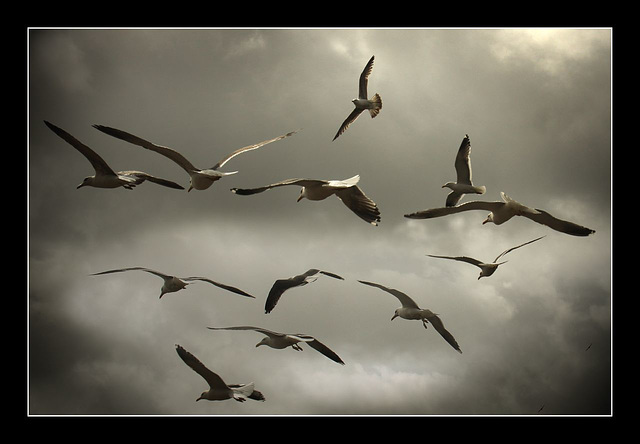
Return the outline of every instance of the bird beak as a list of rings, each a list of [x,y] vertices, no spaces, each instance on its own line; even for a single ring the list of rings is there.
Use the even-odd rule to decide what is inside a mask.
[[[489,221],[488,217],[487,219],[485,219],[482,223],[483,225],[489,222]]]
[[[303,197],[301,194],[297,199],[297,202],[299,202]]]
[[[189,192],[194,188],[192,187],[194,186],[190,185],[187,191],[188,192]]]
[[[395,319],[398,315],[396,314],[395,313],[391,319],[391,321]]]
[[[201,397],[201,396],[197,398],[196,401],[196,402],[204,398]]]
[[[78,189],[79,189],[85,185],[86,184],[82,183],[80,184],[75,188]]]

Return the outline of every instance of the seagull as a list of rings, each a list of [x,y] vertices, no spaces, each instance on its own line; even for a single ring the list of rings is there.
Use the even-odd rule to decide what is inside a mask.
[[[372,56],[365,67],[359,78],[359,91],[358,98],[353,99],[352,102],[354,104],[355,108],[344,121],[333,139],[334,140],[342,134],[348,128],[351,123],[355,121],[364,110],[368,110],[372,118],[376,117],[379,113],[382,107],[382,102],[381,97],[377,93],[370,99],[368,99],[367,87],[368,83],[368,78],[372,70],[374,61],[374,56]]]
[[[542,236],[514,247],[509,248],[496,257],[492,263],[485,263],[479,260],[465,256],[458,256],[454,257],[450,256],[427,255],[431,257],[438,258],[450,259],[469,263],[480,268],[481,270],[478,280],[482,277],[489,277],[497,270],[498,266],[507,262],[508,261],[497,262],[501,257],[516,249],[541,239],[546,236]]]
[[[320,274],[328,276],[337,279],[344,280],[344,278],[336,274],[316,269],[310,269],[302,274],[288,278],[276,280],[271,288],[265,303],[265,314],[271,312],[284,292],[292,288],[305,285],[316,280]]]
[[[456,158],[454,163],[457,174],[457,182],[446,182],[442,187],[450,188],[452,191],[446,198],[446,207],[456,206],[464,194],[472,193],[479,194],[483,194],[487,191],[485,186],[473,186],[472,181],[472,176],[470,154],[471,148],[469,136],[466,135],[461,144],[457,153]]]
[[[45,120],[44,123],[55,133],[83,154],[92,165],[95,171],[95,175],[86,177],[81,184],[77,185],[77,189],[86,186],[90,186],[98,188],[112,188],[123,187],[129,190],[147,180],[157,184],[176,189],[185,189],[177,183],[156,177],[144,172],[131,170],[127,171],[114,172],[104,160],[93,150],[62,129]]]
[[[499,225],[507,221],[515,216],[523,216],[533,221],[547,226],[557,231],[576,236],[588,236],[596,231],[567,221],[559,219],[540,209],[533,209],[521,204],[510,198],[503,192],[501,192],[503,202],[497,201],[490,202],[482,201],[477,201],[467,202],[456,206],[428,209],[405,215],[404,217],[414,219],[425,219],[439,217],[470,210],[481,210],[490,211],[489,216],[481,223],[485,224],[489,222]]]
[[[302,186],[297,202],[304,198],[317,201],[325,199],[330,196],[335,194],[348,208],[365,221],[377,227],[380,218],[380,213],[376,203],[366,196],[360,188],[356,185],[361,177],[357,175],[351,178],[343,180],[324,180],[304,179],[294,178],[261,187],[249,189],[232,188],[231,191],[236,194],[243,195],[250,195],[260,193],[275,187],[294,185]]]
[[[247,326],[237,326],[235,327],[206,327],[212,330],[251,330],[267,335],[256,346],[266,345],[275,349],[284,349],[290,346],[297,351],[304,351],[297,343],[303,342],[313,348],[335,362],[344,365],[344,363],[339,356],[325,345],[313,337],[305,334],[288,334],[280,333],[257,327]]]
[[[192,189],[200,190],[204,190],[208,188],[216,181],[220,179],[224,176],[235,174],[238,172],[222,172],[218,170],[232,158],[242,153],[256,149],[272,142],[277,141],[295,134],[298,131],[293,131],[283,135],[251,145],[236,150],[222,159],[217,164],[210,168],[202,169],[197,168],[180,153],[170,148],[154,144],[139,137],[118,129],[101,125],[92,125],[98,130],[117,138],[156,152],[172,160],[185,170],[190,175],[190,186],[188,192]]]
[[[458,352],[462,353],[458,344],[452,334],[446,330],[442,321],[435,313],[428,309],[421,309],[414,300],[407,295],[395,289],[389,288],[376,283],[359,280],[358,282],[371,286],[376,287],[393,295],[400,300],[402,307],[395,310],[392,320],[399,316],[400,317],[409,320],[422,320],[424,328],[427,328],[427,323],[431,323],[438,333]]]
[[[93,275],[101,275],[119,272],[136,270],[143,271],[153,274],[162,278],[164,281],[159,298],[168,293],[176,292],[183,289],[193,281],[204,281],[212,284],[218,287],[243,296],[254,298],[255,297],[237,288],[216,282],[210,279],[202,277],[191,277],[181,278],[174,276],[165,274],[148,268],[140,267],[131,267],[127,268],[117,269],[90,274]]]
[[[242,384],[234,384],[228,385],[223,381],[221,377],[209,369],[193,355],[181,346],[176,344],[176,350],[181,359],[198,374],[204,378],[209,385],[210,389],[205,391],[195,400],[198,401],[202,399],[213,401],[231,399],[241,402],[245,402],[247,398],[260,401],[266,400],[262,393],[254,389],[254,383]]]

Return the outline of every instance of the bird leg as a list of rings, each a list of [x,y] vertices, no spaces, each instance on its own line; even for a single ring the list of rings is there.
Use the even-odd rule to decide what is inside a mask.
[[[292,344],[292,348],[297,351],[303,351],[303,350],[300,346],[296,344]]]
[[[422,320],[424,328],[426,329],[428,328],[428,324],[427,320],[423,318]]]

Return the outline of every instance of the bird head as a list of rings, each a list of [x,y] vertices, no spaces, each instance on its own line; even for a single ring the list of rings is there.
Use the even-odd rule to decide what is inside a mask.
[[[453,189],[453,187],[451,187],[455,184],[452,182],[448,182],[443,185],[442,184],[442,188],[446,188],[445,187]]]
[[[391,319],[391,321],[395,319],[395,318],[399,316],[398,311],[399,310],[395,310],[394,314]]]
[[[79,184],[76,188],[78,189],[82,187],[90,185],[93,178],[92,176],[88,176],[83,179],[82,183]]]
[[[266,338],[264,338],[258,343],[257,343],[255,347],[258,347],[262,345],[266,345],[267,343],[268,338],[264,337]]]
[[[298,202],[304,198],[306,197],[306,188],[304,187],[302,187],[299,195],[297,199],[297,203]]]
[[[196,399],[196,402],[203,399],[207,399],[207,397],[208,391],[203,391],[205,392],[202,392],[200,396]]]

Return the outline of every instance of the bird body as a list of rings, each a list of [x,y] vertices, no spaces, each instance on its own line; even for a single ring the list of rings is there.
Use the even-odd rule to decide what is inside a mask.
[[[368,86],[368,78],[372,70],[374,61],[374,56],[372,56],[366,65],[360,76],[359,80],[358,97],[353,99],[352,102],[355,108],[353,110],[343,122],[333,139],[334,140],[344,133],[351,123],[352,123],[358,118],[360,114],[366,110],[368,110],[372,118],[376,117],[379,113],[382,107],[382,101],[380,95],[376,93],[373,97],[369,99],[367,90]]]
[[[203,400],[216,401],[230,399],[235,399],[236,401],[243,402],[247,399],[251,399],[265,401],[263,394],[255,389],[253,382],[246,384],[226,384],[219,375],[210,370],[192,354],[179,345],[176,345],[176,350],[181,359],[191,368],[206,380],[209,385],[209,389],[202,392],[196,401]]]
[[[361,176],[357,175],[348,179],[342,180],[323,180],[294,178],[285,180],[272,184],[261,187],[247,189],[235,188],[230,189],[232,192],[239,195],[251,195],[263,192],[273,188],[284,186],[294,185],[301,186],[300,194],[297,199],[298,202],[305,198],[309,200],[316,201],[323,200],[334,194],[353,212],[359,217],[372,225],[376,226],[380,220],[380,212],[375,202],[366,196],[362,190],[357,186]]]
[[[139,137],[122,130],[102,125],[93,125],[93,127],[104,133],[155,152],[168,158],[184,169],[190,175],[190,186],[188,190],[204,190],[209,188],[215,181],[220,180],[222,177],[238,173],[237,171],[229,172],[222,172],[217,170],[231,159],[239,154],[256,149],[265,145],[290,136],[298,131],[293,131],[286,134],[238,149],[226,156],[215,165],[210,168],[201,169],[196,167],[179,152],[171,148],[155,144]]]
[[[426,330],[428,322],[432,324],[434,328],[454,349],[460,353],[462,352],[457,342],[451,333],[445,328],[443,323],[439,316],[428,309],[421,309],[414,300],[404,293],[395,289],[386,287],[380,284],[359,280],[360,283],[378,288],[395,296],[403,305],[395,310],[391,320],[393,320],[398,317],[408,320],[421,320]]]
[[[145,172],[132,170],[116,172],[93,150],[64,130],[54,125],[47,121],[44,121],[47,127],[68,143],[78,150],[92,165],[95,171],[95,175],[85,177],[82,183],[77,186],[77,189],[87,186],[108,189],[122,187],[129,190],[147,180],[160,185],[176,189],[185,189],[178,184],[168,180],[159,178]]]
[[[204,281],[221,288],[243,296],[254,298],[255,297],[237,288],[211,280],[212,279],[201,277],[192,277],[178,278],[180,277],[165,274],[158,271],[143,267],[130,267],[118,269],[110,270],[91,274],[94,275],[101,275],[127,271],[144,271],[148,273],[153,274],[162,278],[164,282],[161,288],[161,292],[159,298],[162,298],[164,294],[176,292],[181,290],[194,281]]]
[[[429,209],[407,214],[403,217],[414,219],[426,219],[440,217],[461,212],[473,210],[479,210],[490,211],[487,217],[481,224],[485,224],[490,222],[496,225],[500,225],[506,222],[515,216],[522,216],[540,224],[545,225],[557,231],[576,236],[587,236],[595,232],[595,230],[567,221],[556,218],[544,210],[530,208],[512,199],[503,192],[501,192],[503,202],[497,201],[490,202],[484,201],[471,201],[456,206],[435,208]]]

